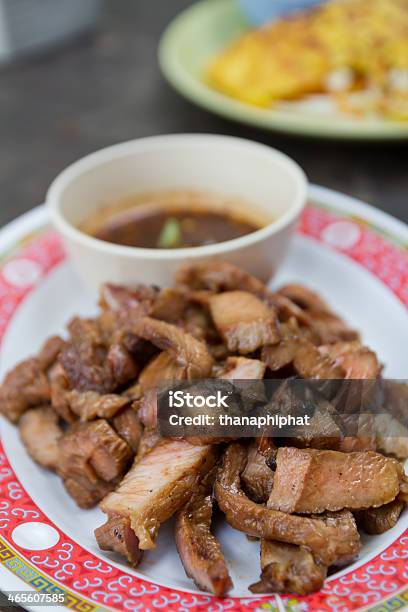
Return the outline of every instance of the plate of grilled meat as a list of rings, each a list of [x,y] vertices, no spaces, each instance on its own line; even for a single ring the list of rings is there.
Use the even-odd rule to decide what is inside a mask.
[[[0,495],[0,589],[61,596],[66,606],[75,610],[309,610],[330,611],[402,609],[408,600],[406,559],[408,555],[408,484],[403,465],[408,456],[407,413],[408,273],[408,230],[403,224],[364,204],[322,188],[312,187],[290,253],[270,285],[220,259],[181,266],[171,287],[104,284],[98,297],[84,288],[65,253],[59,235],[49,226],[48,210],[41,206],[4,228],[0,235],[1,438]],[[387,414],[364,423],[356,435],[279,437],[225,439],[163,438],[158,427],[154,390],[160,382],[204,379],[285,380],[290,379],[381,381]],[[327,410],[336,415],[334,399]]]

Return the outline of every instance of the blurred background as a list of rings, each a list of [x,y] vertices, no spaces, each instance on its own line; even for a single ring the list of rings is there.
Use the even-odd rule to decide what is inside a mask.
[[[284,151],[302,165],[311,181],[360,198],[408,222],[408,195],[407,148],[403,143],[345,143],[285,136],[238,125],[213,115],[192,105],[173,91],[160,74],[157,59],[157,48],[161,33],[171,20],[181,11],[192,4],[191,0],[61,0],[67,13],[63,24],[74,31],[84,29],[68,39],[40,52],[26,54],[10,62],[11,48],[0,50],[0,196],[0,226],[43,201],[49,182],[68,164],[87,153],[114,143],[143,136],[179,132],[210,132],[236,135],[261,141]],[[52,22],[52,11],[47,11],[47,0],[0,0],[4,15],[13,8],[16,14],[8,14],[9,22],[18,34],[15,45],[35,47],[37,31],[30,40],[33,22],[40,29],[45,26],[49,36],[61,26]],[[39,6],[44,2],[44,13],[39,13]],[[17,14],[16,8],[25,9]]]

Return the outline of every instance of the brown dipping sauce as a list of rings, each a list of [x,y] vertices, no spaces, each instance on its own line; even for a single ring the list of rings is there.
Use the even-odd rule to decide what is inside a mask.
[[[84,224],[82,229],[97,238],[114,244],[146,248],[183,248],[196,247],[218,243],[238,238],[256,231],[264,225],[254,214],[252,219],[241,203],[228,202],[223,200],[222,204],[213,197],[202,194],[180,193],[180,197],[173,193],[138,198],[140,203],[128,201],[109,208],[90,219]]]

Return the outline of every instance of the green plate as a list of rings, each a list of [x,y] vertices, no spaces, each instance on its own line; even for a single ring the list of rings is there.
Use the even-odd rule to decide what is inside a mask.
[[[183,95],[202,107],[233,120],[271,130],[276,130],[298,134],[330,138],[353,139],[401,140],[408,138],[408,123],[387,121],[375,119],[353,120],[340,115],[327,115],[310,113],[295,106],[281,110],[256,108],[223,95],[210,87],[203,78],[204,70],[210,58],[250,27],[240,12],[235,0],[202,0],[183,12],[172,22],[163,35],[159,49],[159,56],[161,68],[168,81]]]

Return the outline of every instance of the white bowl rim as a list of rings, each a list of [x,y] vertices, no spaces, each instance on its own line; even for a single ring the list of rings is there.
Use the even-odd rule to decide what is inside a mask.
[[[308,181],[304,171],[293,159],[273,147],[248,139],[225,135],[205,133],[179,133],[145,137],[122,142],[93,152],[73,163],[65,169],[53,180],[46,194],[46,201],[52,220],[59,231],[71,240],[105,254],[150,260],[177,260],[186,258],[191,259],[215,256],[247,247],[277,233],[297,219],[305,205],[308,191]],[[291,206],[274,221],[262,228],[241,237],[215,244],[184,248],[166,249],[148,248],[120,245],[101,240],[86,234],[66,219],[60,208],[59,197],[66,187],[79,175],[86,171],[112,159],[119,159],[137,151],[161,149],[175,147],[187,141],[198,145],[212,143],[238,146],[269,156],[273,162],[280,164],[291,174],[291,178],[296,184],[296,192]]]

